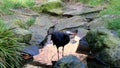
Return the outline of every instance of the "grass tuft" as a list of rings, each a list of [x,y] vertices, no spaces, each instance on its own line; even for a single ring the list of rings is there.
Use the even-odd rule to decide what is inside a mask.
[[[4,24],[3,20],[1,18],[0,21],[0,68],[17,68],[21,67],[22,63],[21,64],[22,59],[20,55],[20,54],[19,50],[20,52],[22,47],[19,43],[18,40],[20,38],[15,37],[15,35],[12,31],[12,30],[8,25]]]

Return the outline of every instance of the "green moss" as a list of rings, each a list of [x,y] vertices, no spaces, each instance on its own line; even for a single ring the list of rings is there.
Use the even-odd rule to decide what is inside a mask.
[[[107,25],[107,28],[110,29],[117,31],[117,32],[120,38],[120,18],[119,20],[120,17],[119,16],[113,19],[112,19],[106,21]]]
[[[44,4],[39,8],[44,11],[49,11],[49,10],[61,7],[61,3],[59,2],[49,2],[45,4]]]
[[[70,68],[70,64],[64,62],[60,64],[60,68]]]
[[[120,18],[119,20],[120,17],[113,19],[107,21],[108,30],[109,29],[114,29],[115,30],[120,29]]]
[[[62,6],[61,1],[50,1],[52,2],[47,2],[41,5],[37,5],[33,6],[33,8],[32,9],[40,13],[41,12],[46,12],[53,11],[55,9],[59,9],[57,8],[62,9]],[[60,12],[61,12],[61,11],[60,10]]]
[[[117,38],[113,36],[110,35],[105,38],[104,39],[103,43],[108,47],[114,46],[115,44],[119,43],[120,40]]]
[[[89,44],[90,49],[91,47],[92,52],[96,53],[97,52],[101,51],[105,46],[104,43],[103,43],[105,38],[107,37],[106,33],[97,31],[91,31],[87,33],[86,38]]]
[[[102,29],[103,30],[98,29],[97,30],[93,30],[87,33],[86,38],[89,44],[90,49],[91,47],[92,52],[97,53],[95,52],[99,52],[106,48],[111,48],[109,47],[115,46],[119,43],[120,39],[115,37],[114,36],[111,32],[108,31],[110,30]]]
[[[29,27],[34,24],[36,19],[32,17],[30,17],[27,21],[26,23],[28,27]]]

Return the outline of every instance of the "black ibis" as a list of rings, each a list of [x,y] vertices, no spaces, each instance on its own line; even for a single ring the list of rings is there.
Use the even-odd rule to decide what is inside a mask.
[[[62,50],[62,55],[63,57],[64,47],[65,45],[69,43],[70,39],[69,35],[66,33],[58,31],[54,31],[56,32],[53,32],[51,36],[51,40],[53,41],[53,45],[56,45],[57,49],[58,57],[59,60],[59,52],[58,48],[62,46],[63,47]]]
[[[70,31],[64,32],[58,31],[54,31],[51,35],[51,40],[53,41],[53,45],[56,45],[57,49],[58,57],[59,60],[59,52],[58,48],[62,46],[63,47],[62,50],[62,57],[64,53],[64,46],[69,43],[70,39],[70,35],[72,35],[77,34],[75,32],[77,31],[73,32],[75,31],[71,32]]]

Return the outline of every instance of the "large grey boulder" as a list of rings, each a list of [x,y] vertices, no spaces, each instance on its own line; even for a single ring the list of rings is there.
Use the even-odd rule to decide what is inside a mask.
[[[88,67],[75,56],[71,55],[68,56],[65,56],[56,62],[55,66],[53,67],[56,68],[86,68]]]
[[[112,34],[108,29],[106,29],[102,28],[104,29],[100,28],[102,29],[98,28],[100,29],[95,29],[90,31],[90,32],[87,33],[86,38],[87,40],[92,53],[96,56],[98,56],[99,60],[100,59],[109,65],[112,66],[120,67],[120,56],[119,58],[120,54],[120,39]]]
[[[38,45],[39,44],[46,38],[48,29],[52,26],[54,25],[51,21],[47,16],[39,16],[36,20],[35,24],[32,25],[29,29],[32,33],[32,40],[31,38],[30,44],[34,45]]]

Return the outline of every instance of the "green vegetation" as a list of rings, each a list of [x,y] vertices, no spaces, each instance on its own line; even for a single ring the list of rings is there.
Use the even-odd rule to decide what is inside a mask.
[[[119,16],[120,12],[120,0],[111,0],[109,4],[108,3],[108,8],[100,12],[102,13],[99,14],[103,15],[108,14],[118,14]]]
[[[120,18],[114,18],[116,19],[109,20],[108,23],[108,28],[110,29],[114,29],[115,30],[120,29]]]
[[[66,62],[62,62],[60,65],[60,68],[66,68],[64,67],[69,68],[70,68],[70,66],[71,64]]]
[[[108,29],[112,29],[117,31],[120,38],[120,18],[114,18],[116,19],[109,20],[107,23],[107,25]]]
[[[108,3],[112,0],[80,0],[80,2],[85,3],[86,3],[91,6],[99,5]]]
[[[107,9],[106,9],[100,12],[102,13],[99,14],[103,15],[108,14],[120,14],[120,0],[80,0],[80,2],[85,3],[86,3],[91,6],[102,5],[107,5],[108,6]]]
[[[91,6],[103,5],[107,5],[108,6],[107,9],[106,9],[100,12],[102,13],[99,14],[103,15],[108,14],[120,14],[120,0],[80,0],[80,2],[85,3],[86,3]]]
[[[101,15],[109,14],[120,15],[120,0],[110,0],[112,1],[108,4],[108,8],[100,12],[100,16]],[[118,18],[117,18],[110,20],[107,22],[108,26],[109,29],[113,29],[117,31],[120,38],[120,17]]]
[[[0,18],[0,68],[19,68],[17,67],[21,66],[22,62],[21,64],[22,57],[21,59],[20,52],[18,51],[20,51],[22,47],[17,40],[19,39],[17,37],[16,39],[14,32],[13,34],[12,30],[8,25],[4,24],[2,20]]]
[[[33,6],[35,4],[34,0],[0,0],[0,12],[4,12],[6,14],[10,14],[14,13],[10,11],[11,8],[15,8],[28,7]]]
[[[49,3],[49,2],[45,4],[44,4],[41,6],[41,10],[46,11],[47,11],[52,9],[61,7],[61,3],[59,2],[53,2]]]
[[[85,3],[86,3],[91,6],[102,5],[107,5],[107,9],[102,10],[100,13],[101,17],[103,15],[109,14],[120,15],[120,0],[80,0],[80,2]],[[120,18],[116,18],[108,21],[107,22],[108,29],[112,29],[117,31],[120,37]]]

